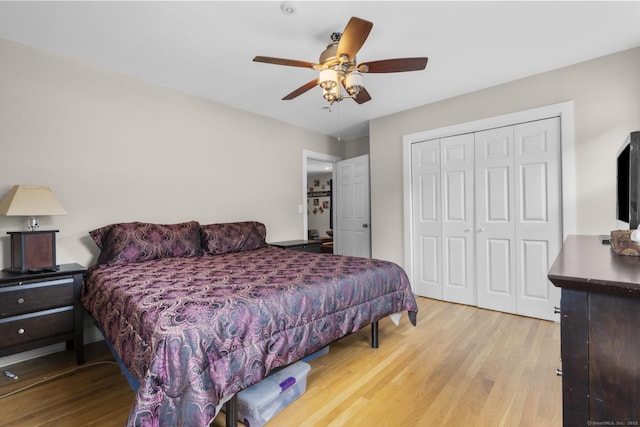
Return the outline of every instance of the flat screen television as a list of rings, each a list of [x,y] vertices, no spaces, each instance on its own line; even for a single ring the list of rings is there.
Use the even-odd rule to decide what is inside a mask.
[[[629,134],[617,155],[617,200],[616,227],[619,229],[637,229],[640,218],[638,208],[638,204],[640,200],[640,130]]]

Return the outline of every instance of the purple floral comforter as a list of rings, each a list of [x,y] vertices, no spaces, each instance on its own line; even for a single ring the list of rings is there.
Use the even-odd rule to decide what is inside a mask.
[[[136,263],[93,266],[86,277],[82,301],[89,312],[100,324],[125,365],[141,384],[128,420],[129,426],[208,426],[216,414],[216,406],[223,397],[231,395],[259,381],[275,368],[293,363],[334,341],[390,314],[407,310],[414,326],[417,306],[405,272],[394,263],[369,259],[291,251],[268,247],[255,250],[221,255],[184,258],[165,258]]]

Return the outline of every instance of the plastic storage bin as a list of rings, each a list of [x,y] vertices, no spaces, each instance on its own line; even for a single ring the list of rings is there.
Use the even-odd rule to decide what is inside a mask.
[[[299,361],[267,377],[258,383],[238,393],[238,420],[242,422],[248,427],[261,427],[306,391],[306,381],[307,375],[311,368],[309,364]]]
[[[329,350],[329,346],[326,346],[318,351],[302,359],[302,361],[307,362],[308,362],[320,356],[328,354]]]

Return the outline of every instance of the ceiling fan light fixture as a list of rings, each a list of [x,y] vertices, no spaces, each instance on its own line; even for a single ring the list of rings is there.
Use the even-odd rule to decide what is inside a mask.
[[[363,86],[363,78],[361,74],[357,72],[352,72],[347,75],[345,82],[345,87],[349,95],[353,96],[357,95]]]
[[[325,69],[320,72],[319,77],[319,84],[322,89],[326,90],[330,90],[337,86],[338,82],[338,78],[336,70],[331,69]]]
[[[324,99],[328,101],[331,104],[341,99],[340,93],[340,89],[338,85],[336,85],[332,87],[327,89],[323,88],[323,95]]]

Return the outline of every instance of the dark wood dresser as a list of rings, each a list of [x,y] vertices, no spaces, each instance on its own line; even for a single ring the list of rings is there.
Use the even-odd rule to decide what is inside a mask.
[[[67,348],[75,348],[78,365],[84,362],[83,308],[79,299],[86,268],[78,264],[62,264],[57,271],[44,271],[36,273],[13,273],[5,271],[0,272],[0,356],[11,354],[64,341],[67,343]]]
[[[620,256],[614,254],[608,244],[602,244],[598,236],[582,235],[572,235],[567,238],[548,275],[551,282],[562,289],[561,306],[561,346],[563,389],[563,426],[614,425],[639,425],[640,419],[640,257]]]

